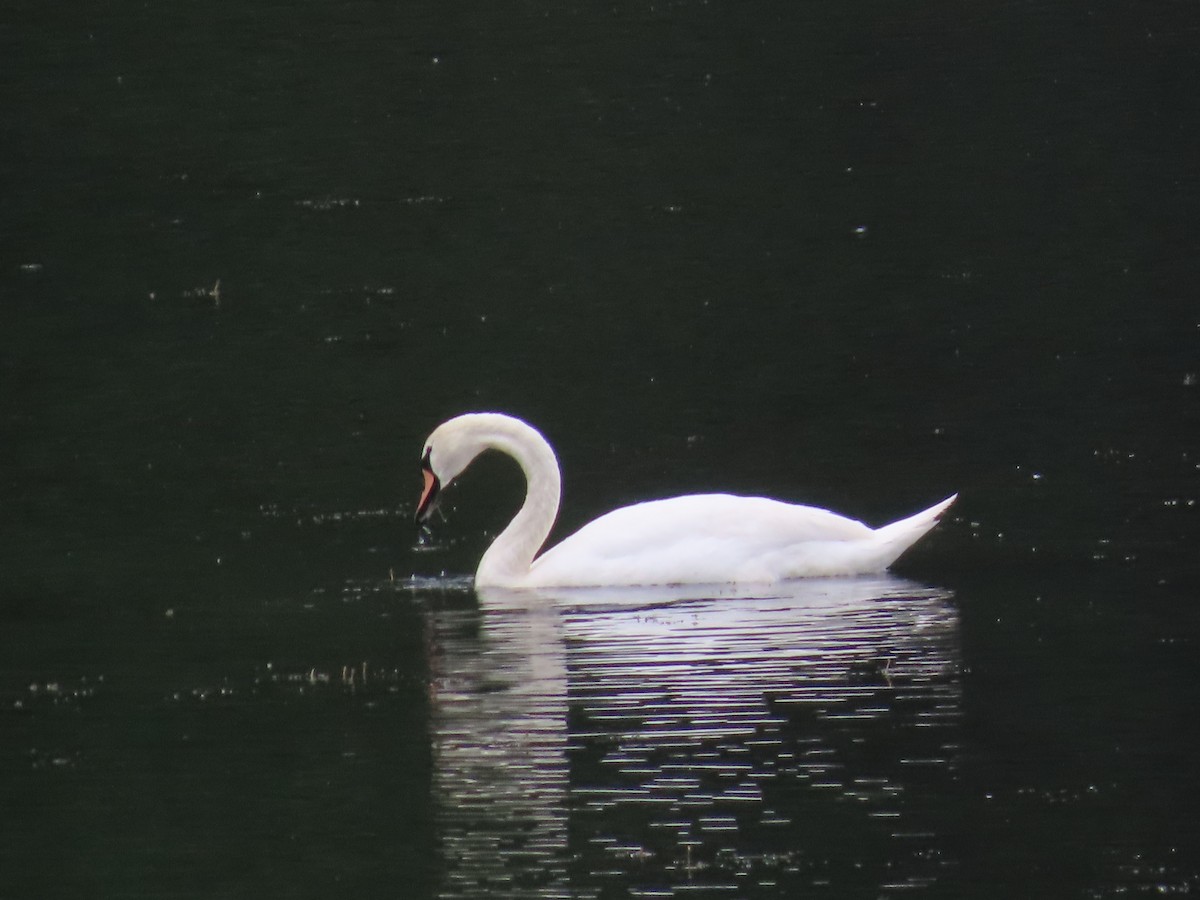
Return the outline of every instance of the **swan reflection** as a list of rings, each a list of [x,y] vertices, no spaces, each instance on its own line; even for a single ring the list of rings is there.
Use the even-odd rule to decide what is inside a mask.
[[[960,705],[957,618],[948,593],[890,577],[795,582],[748,597],[729,590],[612,589],[544,594],[484,591],[479,604],[437,609],[432,614],[434,785],[445,871],[443,897],[472,897],[513,890],[524,896],[672,896],[681,892],[738,890],[743,896],[825,885],[841,890],[919,889],[934,883],[948,864],[944,827],[930,818],[929,792],[952,782]]]

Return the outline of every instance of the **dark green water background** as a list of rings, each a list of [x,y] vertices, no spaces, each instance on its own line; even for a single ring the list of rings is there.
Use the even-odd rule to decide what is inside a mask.
[[[1200,638],[1200,226],[1200,7],[1191,2],[514,2],[7,2],[0,16],[0,897],[769,896],[1110,897],[1200,892],[1197,651]],[[418,548],[411,522],[421,441],[442,418],[475,408],[511,411],[539,425],[559,449],[566,485],[558,535],[621,503],[679,492],[731,489],[814,503],[878,524],[961,491],[954,513],[897,570],[942,592],[818,622],[847,653],[843,670],[819,669],[804,634],[765,617],[777,644],[713,619],[720,651],[695,650],[710,695],[766,704],[755,734],[631,750],[593,695],[611,664],[626,686],[653,640],[582,610],[566,615],[541,673],[526,681],[522,629],[485,611],[462,579],[521,496],[515,468],[487,459],[465,476],[431,547]],[[685,828],[594,801],[606,774],[650,771],[751,772],[761,799],[692,797],[707,819]],[[522,797],[544,778],[546,846],[503,832],[524,813],[481,803],[467,828],[452,815],[467,770]],[[932,774],[910,779],[903,747],[938,712]],[[792,825],[761,840],[742,810],[765,806]],[[809,752],[842,760],[810,789],[795,764]],[[893,793],[920,835],[911,847],[886,829]],[[502,737],[533,717],[547,736],[531,750]],[[912,697],[870,666],[899,654]],[[796,659],[761,690],[753,659]],[[706,720],[669,699],[685,730]],[[462,849],[454,829],[498,840]]]

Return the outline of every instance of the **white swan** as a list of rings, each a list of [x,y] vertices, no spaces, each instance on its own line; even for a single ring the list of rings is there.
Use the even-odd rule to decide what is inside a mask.
[[[883,571],[931,528],[957,495],[903,520],[876,529],[822,509],[762,498],[714,494],[692,495],[628,505],[598,518],[534,560],[556,518],[560,497],[560,471],[553,449],[538,431],[521,420],[497,412],[460,415],[438,426],[425,443],[422,458],[424,485],[416,511],[417,523],[428,521],[442,486],[456,478],[479,453],[490,449],[507,453],[519,463],[528,481],[523,507],[482,556],[475,578],[476,587],[518,588],[682,584],[767,583],[803,577],[858,575]]]

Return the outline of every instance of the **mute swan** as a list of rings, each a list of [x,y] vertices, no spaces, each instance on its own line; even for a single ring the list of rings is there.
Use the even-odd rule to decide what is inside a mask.
[[[882,571],[936,524],[939,516],[956,500],[956,494],[915,515],[876,529],[826,510],[762,498],[714,494],[698,494],[635,504],[604,514],[534,560],[556,518],[560,497],[560,470],[552,447],[536,429],[519,419],[498,413],[471,413],[451,419],[436,428],[425,443],[421,464],[424,483],[415,517],[419,525],[429,520],[442,486],[457,477],[477,455],[488,449],[504,452],[516,459],[527,479],[527,494],[521,509],[483,555],[475,576],[476,587],[528,588],[682,584],[765,583],[804,577],[858,575]]]

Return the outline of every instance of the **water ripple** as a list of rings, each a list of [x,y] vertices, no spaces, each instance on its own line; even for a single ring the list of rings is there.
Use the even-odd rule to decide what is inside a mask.
[[[431,610],[435,787],[446,872],[443,897],[472,897],[517,889],[529,896],[686,896],[707,893],[770,896],[816,886],[912,893],[934,885],[947,862],[939,823],[929,821],[922,794],[953,779],[960,709],[957,615],[947,594],[893,578],[804,582],[761,596],[688,596],[689,591],[573,592],[547,596],[484,593],[482,607]]]

